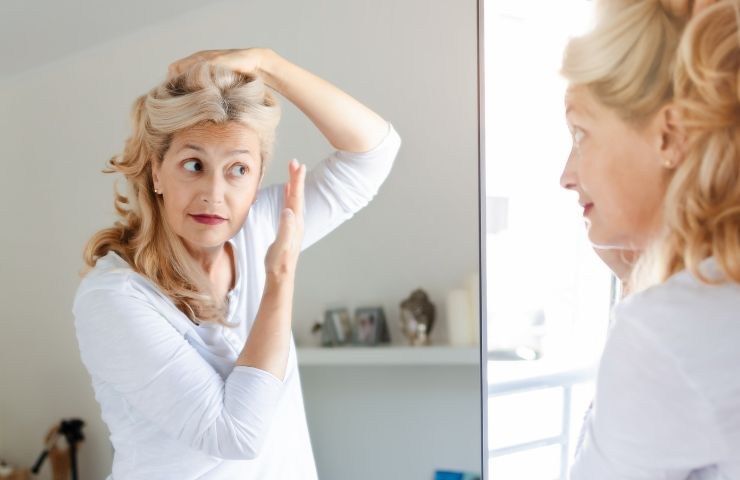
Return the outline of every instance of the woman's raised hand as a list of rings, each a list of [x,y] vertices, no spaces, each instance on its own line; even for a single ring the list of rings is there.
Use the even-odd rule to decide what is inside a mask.
[[[167,79],[177,76],[186,71],[197,63],[204,62],[216,65],[220,65],[242,73],[255,73],[259,71],[262,60],[267,50],[263,48],[248,48],[244,49],[205,50],[196,52],[188,56],[174,62],[169,65]]]
[[[300,253],[303,236],[304,224],[304,190],[306,167],[293,160],[289,163],[290,180],[284,186],[284,207],[280,214],[279,224],[276,239],[268,249],[265,260],[266,275],[270,279],[280,281],[292,278],[296,270],[297,260]]]

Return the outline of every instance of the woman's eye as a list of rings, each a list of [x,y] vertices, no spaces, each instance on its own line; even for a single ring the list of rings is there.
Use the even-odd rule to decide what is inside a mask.
[[[584,131],[579,128],[575,127],[573,131],[573,138],[575,145],[579,145],[582,140],[584,136]]]
[[[232,167],[232,172],[237,176],[243,176],[247,174],[248,170],[248,169],[245,165],[241,164],[237,164]]]
[[[202,170],[202,166],[198,160],[188,160],[182,165],[186,168],[185,169],[193,172],[200,171]],[[193,164],[197,166],[198,167],[191,170],[191,169],[186,166]]]

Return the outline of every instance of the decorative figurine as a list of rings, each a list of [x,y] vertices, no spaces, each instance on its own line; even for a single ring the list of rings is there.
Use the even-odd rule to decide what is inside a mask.
[[[411,295],[400,304],[401,308],[401,329],[408,339],[411,345],[418,346],[427,345],[430,343],[429,338],[434,324],[435,314],[435,306],[430,301],[425,291],[421,289],[417,289],[411,293]]]

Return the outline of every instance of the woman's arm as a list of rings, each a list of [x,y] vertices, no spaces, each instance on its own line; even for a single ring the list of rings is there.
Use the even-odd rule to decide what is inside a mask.
[[[196,64],[203,61],[222,66],[247,74],[257,73],[267,84],[297,106],[317,127],[336,149],[351,152],[365,152],[378,145],[388,132],[388,124],[384,119],[364,105],[327,81],[290,62],[269,48],[248,48],[242,49],[208,50],[198,52],[172,63],[168,70],[168,78],[181,74]]]
[[[264,370],[247,366],[236,366],[225,379],[205,360],[193,345],[163,317],[174,313],[163,311],[151,303],[127,273],[111,272],[92,285],[87,284],[79,289],[73,304],[74,322],[82,361],[95,382],[106,383],[104,398],[109,399],[115,391],[116,403],[136,417],[141,416],[184,445],[209,456],[227,459],[244,460],[257,458],[260,454],[276,413],[278,402],[284,391],[284,382]]]
[[[388,132],[387,122],[376,113],[349,95],[325,80],[285,59],[270,49],[259,49],[261,57],[259,70],[266,83],[298,107],[317,127],[332,145],[336,149],[353,152],[362,152],[367,151],[378,145]]]
[[[264,370],[283,380],[285,375],[290,345],[293,295],[296,267],[303,235],[303,204],[304,198],[305,166],[293,161],[289,163],[290,181],[285,185],[283,203],[286,208],[281,209],[278,231],[274,242],[269,248],[265,259],[266,279],[261,303],[243,350],[237,360],[236,365],[250,366]]]

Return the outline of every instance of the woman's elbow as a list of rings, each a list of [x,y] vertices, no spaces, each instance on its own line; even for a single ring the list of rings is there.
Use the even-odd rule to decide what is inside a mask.
[[[268,431],[268,424],[243,426],[228,420],[219,420],[213,428],[208,430],[194,446],[198,450],[210,456],[226,460],[253,460],[259,457],[263,451]]]

